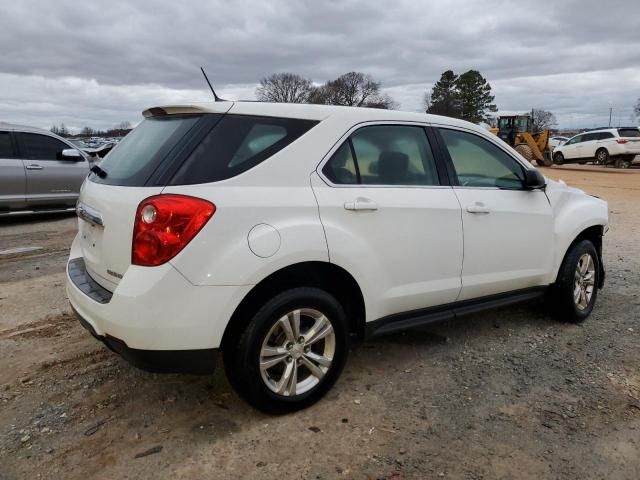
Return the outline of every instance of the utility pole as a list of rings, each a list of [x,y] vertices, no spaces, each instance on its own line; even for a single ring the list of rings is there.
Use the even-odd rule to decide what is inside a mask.
[[[611,106],[609,109],[609,127],[611,127],[611,123],[612,113],[613,108]]]

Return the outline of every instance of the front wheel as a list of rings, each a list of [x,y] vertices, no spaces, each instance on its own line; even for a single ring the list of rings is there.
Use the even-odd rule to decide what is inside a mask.
[[[562,165],[564,162],[564,157],[562,153],[560,152],[558,152],[554,154],[553,159],[555,164]]]
[[[548,298],[550,307],[555,316],[564,321],[577,323],[586,319],[592,311],[597,297],[599,281],[601,273],[599,259],[596,249],[592,242],[588,240],[582,240],[572,246],[566,255],[560,268],[556,282],[550,289]]]
[[[243,398],[254,407],[267,413],[286,413],[307,407],[319,400],[333,385],[342,371],[348,352],[349,338],[346,315],[341,305],[332,295],[321,289],[306,287],[301,287],[288,290],[274,297],[258,310],[237,340],[227,345],[223,352],[224,365],[229,381]]]

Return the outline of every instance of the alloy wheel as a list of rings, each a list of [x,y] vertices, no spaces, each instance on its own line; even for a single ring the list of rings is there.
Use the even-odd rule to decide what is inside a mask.
[[[329,319],[319,310],[308,308],[301,308],[289,312],[278,319],[266,335],[261,347],[259,362],[262,379],[267,387],[274,393],[289,397],[303,394],[318,385],[332,365],[336,347],[336,339],[333,327]]]
[[[584,253],[579,259],[576,268],[574,279],[574,289],[573,293],[574,297],[574,303],[579,310],[584,310],[589,306],[595,287],[595,264],[593,258],[589,253]]]

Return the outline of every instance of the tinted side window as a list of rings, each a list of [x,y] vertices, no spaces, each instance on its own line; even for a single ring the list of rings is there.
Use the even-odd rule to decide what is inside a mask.
[[[15,158],[11,141],[11,137],[9,132],[0,132],[0,158]]]
[[[438,177],[434,158],[426,136],[425,130],[421,127],[415,126],[380,125],[361,128],[352,135],[351,139],[362,184],[377,185],[420,185],[424,186],[439,185]]]
[[[21,153],[23,158],[33,160],[58,160],[63,149],[69,148],[66,144],[54,138],[45,135],[29,133],[16,133]]]
[[[584,137],[584,135],[580,135],[570,139],[567,143],[567,145],[571,145],[579,143],[583,141]]]
[[[353,156],[351,151],[350,142],[346,140],[332,156],[331,158],[323,168],[323,172],[330,181],[335,184],[355,184],[359,183],[359,176]]]
[[[585,134],[582,141],[585,142],[597,140],[599,136],[599,133],[591,133],[589,134]]]
[[[455,130],[439,129],[443,138],[459,182],[460,186],[475,187],[522,188],[522,181],[524,177],[523,167],[505,152],[489,141],[477,135]]]
[[[614,136],[612,133],[608,132],[600,132],[598,135],[598,140],[604,140],[614,138]]]
[[[181,166],[172,180],[171,184],[188,184],[205,183],[227,179],[246,171],[270,157],[290,144],[314,126],[318,122],[308,120],[226,114],[207,135]]]

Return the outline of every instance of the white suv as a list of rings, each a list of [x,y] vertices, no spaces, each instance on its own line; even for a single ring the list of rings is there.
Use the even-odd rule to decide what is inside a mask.
[[[549,294],[553,310],[565,321],[581,321],[590,314],[603,281],[602,239],[608,224],[607,203],[563,184],[549,181],[497,137],[473,124],[440,116],[361,108],[237,102],[221,102],[204,105],[153,108],[144,112],[146,119],[111,152],[83,184],[78,205],[79,232],[70,249],[67,294],[84,327],[134,365],[154,371],[211,372],[219,349],[230,381],[243,398],[265,412],[287,412],[315,403],[334,383],[344,366],[351,340],[400,330]]]
[[[617,168],[628,168],[636,155],[640,155],[640,129],[633,127],[611,128],[595,130],[576,135],[563,144],[554,149],[553,157],[554,163],[559,164],[572,162],[585,163],[590,160],[603,165],[612,164]]]

